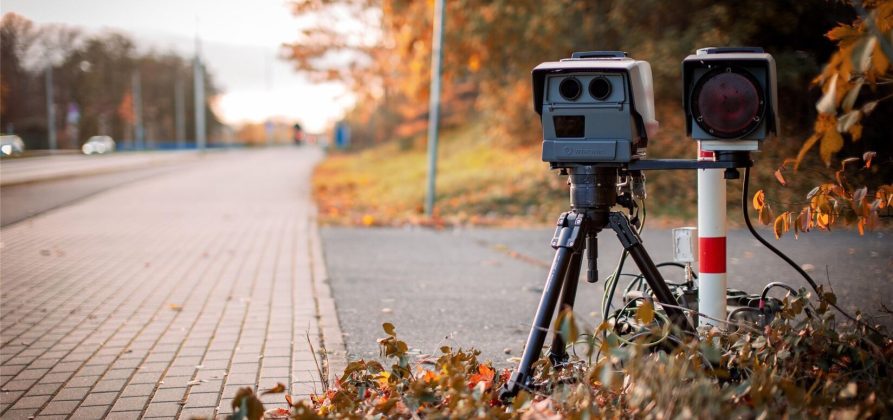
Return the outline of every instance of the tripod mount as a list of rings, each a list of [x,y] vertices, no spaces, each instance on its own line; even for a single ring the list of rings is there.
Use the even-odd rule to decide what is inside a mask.
[[[570,211],[560,214],[551,243],[555,253],[519,365],[500,392],[500,398],[504,400],[512,398],[522,389],[532,387],[532,366],[539,357],[559,302],[561,311],[573,309],[584,251],[587,258],[587,282],[594,283],[597,279],[597,234],[607,227],[614,231],[620,244],[635,262],[649,286],[657,302],[674,306],[662,306],[671,323],[681,331],[694,334],[694,328],[678,304],[669,287],[647,252],[639,235],[632,226],[638,223],[637,219],[631,220],[625,213],[611,210],[617,205],[626,207],[632,214],[637,196],[644,196],[644,178],[641,171],[651,169],[726,169],[726,178],[736,178],[737,168],[752,166],[749,155],[736,153],[715,161],[675,160],[638,160],[624,165],[610,164],[585,164],[560,167],[562,174],[567,174],[570,187]],[[557,331],[553,336],[548,355],[554,367],[566,364],[568,358],[565,340]],[[618,186],[622,186],[621,191],[618,195]],[[620,177],[625,181],[619,184]]]

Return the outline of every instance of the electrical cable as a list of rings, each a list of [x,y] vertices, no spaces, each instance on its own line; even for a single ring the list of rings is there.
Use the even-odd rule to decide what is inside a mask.
[[[783,282],[771,282],[765,286],[763,290],[760,295],[760,300],[765,300],[770,290],[775,287],[780,287],[786,289],[795,295],[798,295],[800,292]]]
[[[819,286],[804,270],[785,254],[772,245],[760,235],[756,231],[751,223],[747,205],[748,201],[749,191],[750,167],[746,167],[744,170],[741,205],[745,223],[749,231],[758,241],[797,271],[815,291],[820,301],[831,306],[847,318],[865,327],[878,335],[889,339],[890,337],[883,333],[864,321],[856,318],[845,311],[833,302],[827,301],[819,290]]]

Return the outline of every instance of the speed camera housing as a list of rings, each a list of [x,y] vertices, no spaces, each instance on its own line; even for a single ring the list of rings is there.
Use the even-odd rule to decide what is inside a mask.
[[[542,159],[555,167],[569,167],[585,164],[608,163],[622,164],[644,157],[649,131],[654,132],[657,128],[655,117],[651,69],[648,63],[627,57],[625,53],[612,51],[576,52],[569,59],[539,64],[532,72],[535,111],[540,115],[543,129],[543,146]]]
[[[772,134],[777,134],[779,125],[777,110],[777,79],[774,58],[760,48],[711,48],[698,49],[696,54],[688,56],[683,62],[683,99],[686,118],[686,129],[689,136],[701,142],[701,150],[720,151],[747,151],[758,150],[760,142]]]

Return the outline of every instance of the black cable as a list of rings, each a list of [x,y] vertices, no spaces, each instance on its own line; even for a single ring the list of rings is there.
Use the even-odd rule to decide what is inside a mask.
[[[760,295],[760,300],[765,300],[770,290],[775,287],[781,287],[786,289],[793,293],[795,296],[799,294],[799,291],[788,285],[782,282],[771,282],[765,286],[763,290]]]
[[[835,303],[826,300],[820,291],[817,284],[804,270],[785,254],[773,246],[756,232],[750,220],[748,206],[750,167],[746,167],[744,171],[741,206],[746,226],[753,236],[763,245],[787,263],[798,272],[815,291],[819,300],[831,306],[847,318],[859,324],[864,326],[876,334],[889,339],[890,337],[870,325],[864,321],[858,319],[846,312]]]

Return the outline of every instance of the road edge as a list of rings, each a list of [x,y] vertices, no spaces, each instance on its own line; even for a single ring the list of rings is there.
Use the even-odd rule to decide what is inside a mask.
[[[312,284],[315,296],[321,346],[325,351],[324,372],[327,380],[332,383],[347,366],[347,351],[330,285],[318,223],[318,209],[313,203],[309,218],[309,229]]]

